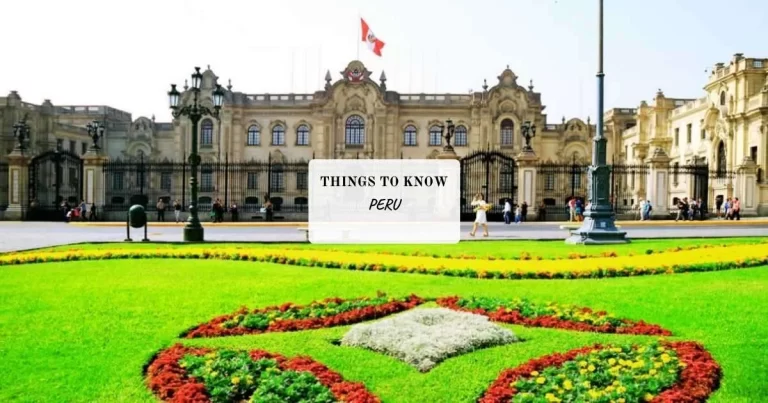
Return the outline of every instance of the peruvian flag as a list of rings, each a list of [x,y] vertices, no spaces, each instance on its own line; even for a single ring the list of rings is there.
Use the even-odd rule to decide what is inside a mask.
[[[382,56],[381,51],[385,44],[385,43],[376,37],[365,20],[361,18],[361,23],[362,41],[366,43],[371,51],[378,56]]]

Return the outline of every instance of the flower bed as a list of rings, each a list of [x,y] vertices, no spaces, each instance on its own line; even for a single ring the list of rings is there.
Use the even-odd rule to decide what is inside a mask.
[[[644,322],[618,318],[603,311],[594,311],[589,308],[551,303],[545,304],[537,304],[526,299],[505,299],[485,297],[478,297],[462,298],[454,296],[437,299],[438,305],[455,310],[469,312],[486,316],[495,321],[526,326],[552,328],[603,333],[612,333],[642,335],[657,335],[668,336],[672,333],[657,325],[649,324]]]
[[[736,245],[731,246],[636,256],[604,257],[575,260],[545,260],[541,261],[525,260],[512,261],[472,260],[386,255],[371,253],[332,252],[311,250],[279,250],[267,248],[243,249],[223,249],[192,248],[181,250],[128,249],[112,252],[108,250],[71,252],[29,252],[0,255],[0,265],[4,265],[83,260],[164,258],[177,259],[214,259],[263,262],[292,265],[350,270],[398,272],[477,278],[510,279],[574,279],[637,276],[641,275],[715,271],[768,265],[768,252],[753,245]]]
[[[298,305],[287,303],[280,306],[273,306],[250,311],[244,307],[234,313],[220,316],[185,333],[182,337],[192,338],[207,337],[215,337],[273,332],[280,332],[304,330],[346,325],[389,315],[398,312],[410,309],[424,302],[420,297],[413,295],[403,298],[393,298],[380,294],[373,298],[362,298],[345,300],[340,298],[330,298],[305,305]]]
[[[711,356],[700,344],[693,342],[665,342],[657,345],[613,347],[597,345],[554,354],[532,360],[515,368],[503,371],[486,392],[478,401],[482,403],[513,402],[517,403],[546,401],[550,402],[581,401],[620,401],[631,402],[644,401],[670,403],[704,402],[713,391],[718,388],[722,373],[721,369]]]
[[[597,253],[570,253],[566,255],[544,257],[532,254],[528,252],[522,252],[517,256],[499,256],[489,255],[485,256],[469,254],[431,253],[420,251],[406,252],[408,251],[396,251],[382,250],[374,252],[380,255],[409,256],[453,259],[474,260],[488,260],[492,261],[499,260],[535,260],[539,261],[544,260],[573,260],[595,258],[609,258],[623,256],[636,256],[649,255],[663,253],[673,253],[677,252],[720,247],[728,247],[733,245],[724,243],[722,244],[700,244],[681,246],[663,249],[648,249],[638,252],[632,252],[625,254],[620,254],[614,251],[604,251]],[[318,251],[349,253],[368,254],[373,253],[369,250],[340,249],[336,248],[323,248]],[[294,246],[282,246],[286,249],[295,250],[302,250],[301,244]],[[768,244],[768,239],[748,244],[753,245]],[[739,245],[747,245],[747,243],[740,243]]]
[[[312,401],[318,403],[335,402],[358,403],[377,403],[381,400],[367,391],[364,385],[343,380],[342,376],[308,357],[287,358],[280,355],[259,350],[250,351],[220,350],[186,347],[178,344],[159,353],[147,368],[147,381],[150,388],[161,400],[171,402],[219,403],[234,402]]]

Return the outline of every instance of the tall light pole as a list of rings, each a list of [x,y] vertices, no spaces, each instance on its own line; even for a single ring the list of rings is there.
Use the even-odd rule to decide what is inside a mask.
[[[171,89],[168,93],[170,106],[174,119],[185,115],[191,120],[192,128],[191,150],[188,160],[190,164],[190,186],[191,200],[189,209],[190,215],[183,229],[183,240],[189,242],[202,242],[204,238],[204,230],[199,219],[197,206],[198,202],[198,181],[197,176],[200,160],[198,153],[198,124],[203,116],[211,116],[218,119],[223,102],[224,92],[219,84],[213,92],[213,102],[214,106],[212,110],[200,104],[200,97],[202,78],[199,67],[195,67],[195,72],[191,75],[192,81],[191,90],[193,94],[193,99],[191,103],[183,106],[179,106],[180,94],[175,84],[171,84]]]
[[[626,232],[619,231],[615,225],[615,215],[610,200],[610,173],[611,169],[607,164],[606,158],[607,150],[607,140],[604,134],[604,119],[603,115],[604,105],[603,37],[603,0],[599,0],[599,44],[597,80],[598,84],[598,106],[596,128],[596,133],[593,144],[592,164],[589,168],[588,185],[589,204],[584,213],[585,218],[580,228],[572,232],[566,243],[575,244],[621,244],[629,242],[626,236]]]

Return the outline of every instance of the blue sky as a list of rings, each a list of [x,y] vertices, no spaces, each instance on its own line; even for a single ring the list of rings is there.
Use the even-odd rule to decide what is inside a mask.
[[[597,0],[454,0],[322,1],[142,0],[114,2],[99,0],[28,0],[7,2],[3,7],[3,19],[4,47],[0,91],[18,90],[26,102],[40,103],[48,97],[55,104],[105,104],[134,113],[134,117],[156,115],[159,121],[170,120],[165,94],[171,82],[182,84],[195,65],[210,65],[223,82],[231,77],[235,90],[250,93],[298,93],[320,89],[327,68],[336,80],[346,64],[357,56],[359,16],[363,16],[377,36],[386,42],[382,59],[377,57],[361,44],[359,55],[377,80],[382,69],[388,74],[388,88],[402,92],[466,92],[470,89],[479,90],[485,77],[491,86],[507,64],[526,87],[533,78],[536,91],[541,92],[551,124],[562,118],[596,116]],[[659,87],[670,97],[693,98],[702,96],[708,69],[717,62],[729,62],[735,52],[750,57],[768,57],[765,28],[768,24],[768,1],[742,0],[719,1],[705,0],[605,0],[605,37],[606,107],[634,107],[642,100],[650,101]]]

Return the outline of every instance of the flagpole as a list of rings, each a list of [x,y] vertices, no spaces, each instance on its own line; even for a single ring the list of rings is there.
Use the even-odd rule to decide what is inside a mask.
[[[323,88],[322,83],[323,76],[322,67],[322,45],[319,45],[318,50],[318,65],[317,67],[319,71],[318,78],[317,89],[315,90],[320,90]]]
[[[362,36],[362,18],[360,13],[358,9],[358,32],[356,40],[356,60],[360,61],[360,44]]]
[[[306,94],[308,91],[308,81],[307,77],[308,73],[308,56],[307,58],[308,48],[304,46],[304,75],[303,79],[304,85],[304,93]]]
[[[294,88],[295,67],[295,48],[292,47],[291,50],[291,94],[295,93]]]

